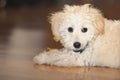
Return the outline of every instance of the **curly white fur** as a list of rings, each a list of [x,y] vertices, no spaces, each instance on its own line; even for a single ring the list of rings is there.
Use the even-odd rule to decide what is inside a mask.
[[[54,38],[56,41],[60,41],[64,48],[59,50],[58,49],[54,49],[50,51],[45,51],[34,57],[34,62],[40,64],[47,64],[61,66],[103,66],[115,68],[120,68],[120,21],[114,20],[114,21],[104,18],[100,11],[89,4],[84,4],[86,5],[78,6],[74,5],[74,6],[65,5],[65,9],[64,7],[63,11],[57,12],[51,16],[50,21],[52,27],[52,31],[54,36]],[[80,42],[81,44],[82,45],[78,48],[75,48],[73,44],[76,42]],[[71,27],[73,28],[73,32],[69,32],[67,28]],[[87,28],[87,32],[82,32],[83,27],[84,28]],[[76,52],[73,50],[83,50],[83,52]]]

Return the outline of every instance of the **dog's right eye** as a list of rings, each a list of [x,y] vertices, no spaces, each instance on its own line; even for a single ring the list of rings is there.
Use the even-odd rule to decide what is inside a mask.
[[[69,27],[68,30],[68,32],[73,32],[73,28],[71,27]]]

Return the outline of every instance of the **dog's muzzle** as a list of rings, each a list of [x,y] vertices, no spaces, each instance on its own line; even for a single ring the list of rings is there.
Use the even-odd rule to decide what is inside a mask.
[[[80,53],[80,54],[84,52],[87,47],[88,47],[89,43],[87,43],[85,47],[81,49],[77,50],[73,50],[74,52],[79,53]]]

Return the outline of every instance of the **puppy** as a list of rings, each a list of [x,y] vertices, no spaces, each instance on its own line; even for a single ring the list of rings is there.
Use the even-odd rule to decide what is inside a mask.
[[[64,47],[63,49],[57,50],[59,49],[54,49],[50,51],[45,51],[34,57],[34,62],[40,64],[47,64],[61,66],[102,66],[114,68],[120,68],[120,21],[114,20],[109,20],[103,17],[102,13],[97,9],[95,8],[90,4],[86,4],[84,5],[79,6],[75,5],[73,6],[65,5],[64,9],[62,11],[54,13],[50,18],[50,20],[51,26],[55,41],[60,41],[60,42]]]

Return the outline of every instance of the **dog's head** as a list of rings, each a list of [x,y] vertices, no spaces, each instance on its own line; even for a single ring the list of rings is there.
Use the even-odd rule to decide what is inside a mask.
[[[96,34],[98,35],[102,35],[104,32],[104,19],[101,13],[98,9],[94,8],[89,4],[84,4],[86,5],[78,6],[73,6],[65,5],[65,6],[63,10],[64,11],[57,12],[53,14],[52,15],[50,18],[50,22],[52,27],[52,31],[54,36],[54,38],[56,41],[60,41],[64,47],[72,50],[79,50],[84,48],[88,45],[88,41],[89,42],[93,39]]]

